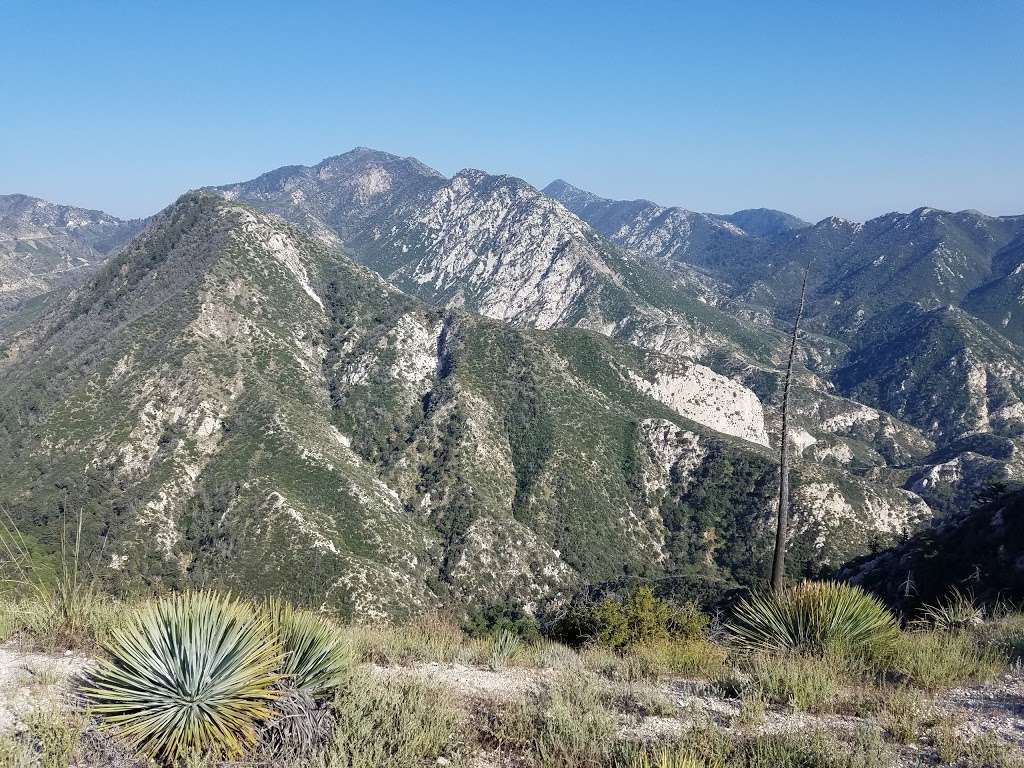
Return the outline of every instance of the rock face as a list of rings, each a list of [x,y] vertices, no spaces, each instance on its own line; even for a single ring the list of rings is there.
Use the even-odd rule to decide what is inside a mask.
[[[635,256],[706,270],[711,303],[785,330],[798,295],[804,265],[811,264],[803,358],[807,369],[797,405],[802,457],[850,468],[869,465],[899,467],[906,488],[925,492],[930,501],[942,508],[967,503],[985,478],[1024,481],[1016,462],[1004,457],[979,460],[966,454],[959,462],[970,470],[953,472],[928,463],[932,449],[944,451],[970,435],[996,435],[1011,439],[1019,452],[1023,432],[1020,420],[1024,359],[1018,322],[1024,239],[1024,216],[991,217],[972,211],[952,213],[922,207],[908,214],[893,213],[859,224],[832,217],[807,227],[774,212],[740,212],[729,218],[662,208],[646,201],[615,201],[599,198],[564,182],[555,182],[544,190]],[[843,420],[835,394],[871,406],[841,431],[831,428]],[[757,384],[749,369],[727,371],[756,390],[770,415],[774,410],[773,391]],[[828,413],[822,421],[802,417],[814,413]],[[943,478],[923,486],[923,477]]]
[[[0,313],[8,311],[19,303],[58,287],[82,282],[110,254],[141,230],[143,223],[123,221],[102,212],[59,205],[23,195],[0,195]]]
[[[773,340],[716,309],[689,291],[674,291],[670,286],[681,281],[692,283],[696,278],[665,274],[652,264],[639,262],[606,241],[593,228],[564,207],[520,179],[467,169],[448,179],[415,160],[359,148],[313,167],[285,167],[250,181],[218,188],[219,193],[279,214],[317,236],[325,230],[359,261],[370,267],[401,289],[437,305],[462,308],[523,327],[583,327],[651,349],[698,359],[730,350],[741,356],[769,356]]]
[[[769,544],[774,476],[759,399],[750,388],[695,363],[621,343],[588,329],[527,329],[408,297],[330,247],[265,212],[208,193],[182,197],[83,286],[25,326],[0,330],[0,463],[4,468],[0,490],[30,539],[46,542],[67,510],[82,510],[87,558],[103,558],[102,579],[118,586],[208,584],[288,594],[360,616],[401,613],[506,597],[530,604],[579,582],[615,578],[625,572],[680,575],[724,586],[762,579]],[[797,473],[795,569],[841,561],[881,535],[883,539],[918,525],[923,506],[916,496],[869,483],[829,467],[808,466]]]

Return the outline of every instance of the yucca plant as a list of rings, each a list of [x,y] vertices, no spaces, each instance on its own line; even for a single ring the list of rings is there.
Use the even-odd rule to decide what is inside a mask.
[[[276,598],[272,598],[267,601],[265,609],[280,645],[282,656],[279,673],[296,689],[315,697],[340,686],[346,680],[353,663],[353,652],[340,633],[321,616],[309,610],[296,608],[286,601]]]
[[[888,651],[899,638],[899,626],[895,617],[880,600],[855,586],[836,582],[804,582],[779,592],[755,592],[739,602],[725,628],[737,646],[751,650],[797,650],[815,652],[829,651],[868,656]]]
[[[506,629],[502,629],[492,637],[490,664],[492,670],[497,671],[503,668],[520,653],[522,643],[518,635]]]
[[[276,637],[268,620],[237,599],[210,592],[176,594],[147,604],[133,622],[114,631],[104,647],[109,655],[85,676],[78,689],[103,727],[114,731],[136,749],[168,764],[197,753],[223,758],[241,754],[256,741],[256,723],[271,716],[270,705],[281,696],[274,686],[280,676],[275,672],[281,660]]]
[[[916,628],[935,629],[949,632],[972,628],[982,623],[984,619],[984,612],[976,603],[972,595],[961,591],[954,586],[944,598],[933,604],[926,604],[922,608],[919,616],[913,623]]]

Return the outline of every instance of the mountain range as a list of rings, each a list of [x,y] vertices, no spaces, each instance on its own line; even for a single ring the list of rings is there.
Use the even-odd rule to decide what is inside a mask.
[[[466,169],[449,178],[415,160],[361,148],[311,166],[287,166],[247,181],[190,193],[150,220],[133,222],[17,196],[0,197],[0,276],[9,295],[0,324],[0,485],[13,515],[43,552],[55,550],[58,519],[80,510],[104,579],[126,590],[198,582],[285,592],[355,614],[392,614],[503,598],[531,604],[581,584],[636,574],[675,579],[681,588],[706,594],[763,579],[770,541],[782,363],[803,267],[810,263],[808,312],[793,398],[795,538],[789,559],[792,573],[821,573],[967,506],[986,483],[1021,480],[1024,382],[1019,290],[1024,218],[919,210],[856,224],[832,218],[811,225],[783,212],[761,209],[712,216],[640,201],[608,201],[558,180],[540,191],[519,179]]]

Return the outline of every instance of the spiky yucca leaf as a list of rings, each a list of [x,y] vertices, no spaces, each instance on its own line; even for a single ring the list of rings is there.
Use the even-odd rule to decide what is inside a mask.
[[[883,652],[892,647],[900,634],[896,618],[879,599],[854,586],[836,582],[805,582],[779,593],[761,592],[752,594],[739,602],[726,629],[738,646],[754,650],[801,650],[818,651],[829,650],[862,655]]]
[[[190,754],[209,754],[216,757],[239,755],[256,741],[256,722],[271,716],[269,705],[281,695],[272,688],[279,678],[275,671],[280,659],[276,638],[268,620],[237,599],[209,592],[179,594],[154,601],[143,608],[135,622],[113,632],[104,649],[110,655],[83,679],[79,691],[103,726],[114,731],[136,749],[170,764]]]
[[[338,687],[345,681],[354,662],[352,649],[342,638],[339,632],[322,617],[308,610],[296,608],[286,601],[274,598],[267,601],[265,609],[281,647],[282,659],[279,671],[296,688],[312,696],[318,695]]]

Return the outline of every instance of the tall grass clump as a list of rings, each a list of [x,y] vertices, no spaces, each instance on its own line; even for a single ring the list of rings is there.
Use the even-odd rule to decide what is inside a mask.
[[[277,671],[293,687],[311,696],[319,696],[340,686],[347,678],[354,663],[351,647],[334,627],[323,617],[309,610],[297,608],[285,600],[274,598],[267,601],[265,608],[272,630],[280,645],[281,661]]]
[[[914,631],[904,633],[885,661],[884,670],[895,675],[908,684],[930,691],[935,691],[973,681],[984,681],[990,679],[1000,672],[1005,665],[1005,658],[993,649],[981,646],[974,638],[964,633]]]
[[[66,520],[62,528],[60,560],[57,568],[41,567],[38,558],[33,557],[27,540],[17,527],[9,513],[0,507],[0,586],[6,597],[0,611],[0,641],[19,634],[46,648],[67,647],[97,647],[130,612],[121,604],[100,593],[93,578],[86,578],[81,555],[83,519],[79,513],[72,541]]]
[[[855,586],[834,582],[815,582],[805,581],[780,593],[753,593],[739,602],[726,629],[737,646],[750,650],[829,652],[858,656],[873,657],[888,652],[900,638],[899,626],[895,616],[877,599]]]
[[[270,705],[281,696],[274,686],[280,678],[275,671],[280,662],[279,647],[269,620],[238,600],[210,592],[182,593],[145,605],[136,620],[115,632],[105,648],[109,656],[83,678],[78,691],[105,728],[114,731],[133,748],[166,763],[174,763],[191,754],[208,754],[215,758],[237,756],[253,745],[257,738],[256,723],[271,716]]]

